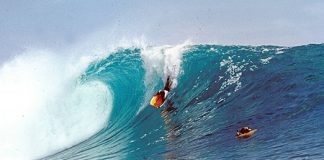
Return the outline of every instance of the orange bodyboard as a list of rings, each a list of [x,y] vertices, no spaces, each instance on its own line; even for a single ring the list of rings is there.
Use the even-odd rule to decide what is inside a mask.
[[[155,108],[160,108],[162,106],[163,102],[163,100],[161,96],[157,95],[153,96],[150,102],[151,103],[149,104]]]

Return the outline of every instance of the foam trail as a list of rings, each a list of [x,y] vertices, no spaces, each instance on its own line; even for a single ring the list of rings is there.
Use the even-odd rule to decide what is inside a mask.
[[[161,79],[165,84],[166,77],[171,76],[173,83],[174,88],[177,84],[177,78],[180,73],[182,58],[182,54],[189,42],[184,43],[173,47],[169,46],[153,47],[147,47],[143,49],[141,56],[144,63],[145,71],[145,80],[146,92],[145,99],[143,104],[138,111],[137,114],[143,110],[148,103],[151,97],[156,91],[155,90]]]
[[[171,76],[171,77],[173,81],[173,87],[176,87],[177,83],[177,78],[180,73],[181,64],[182,60],[182,54],[185,50],[187,48],[184,48],[190,44],[190,42],[188,41],[180,45],[178,45],[174,47],[166,48],[164,52],[165,56],[164,63],[164,77]]]
[[[95,81],[82,83],[78,82],[78,77],[83,71],[89,61],[84,57],[79,59],[72,64],[66,57],[55,55],[49,51],[32,50],[24,54],[20,55],[11,61],[4,64],[0,71],[0,95],[1,99],[0,104],[0,157],[3,159],[35,159],[56,152],[79,142],[89,137],[102,128],[105,124],[111,110],[112,104],[111,94],[108,87],[101,82]]]

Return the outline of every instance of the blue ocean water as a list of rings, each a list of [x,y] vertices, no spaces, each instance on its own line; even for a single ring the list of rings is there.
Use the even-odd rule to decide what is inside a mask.
[[[293,47],[265,46],[238,46],[196,45],[184,46],[180,58],[166,57],[167,47],[157,49],[129,48],[120,48],[103,59],[93,61],[79,78],[81,83],[96,81],[101,81],[111,90],[113,97],[113,107],[111,115],[106,124],[100,131],[86,140],[43,159],[190,159],[324,159],[324,44],[318,44]],[[149,100],[154,93],[163,87],[166,76],[171,70],[178,73],[172,76],[177,83],[171,91],[167,101],[161,109],[155,109],[149,106]],[[252,137],[245,139],[239,139],[235,137],[236,130],[244,126],[259,129]],[[149,58],[153,53],[146,50],[158,50],[159,55]],[[166,56],[161,60],[161,55]]]

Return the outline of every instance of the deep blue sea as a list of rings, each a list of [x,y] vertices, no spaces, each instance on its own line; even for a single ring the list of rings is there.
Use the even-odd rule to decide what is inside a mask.
[[[241,46],[195,45],[169,46],[139,48],[141,47],[120,48],[102,58],[94,60],[87,66],[85,71],[78,76],[78,83],[82,85],[91,82],[100,82],[108,88],[111,94],[107,99],[112,101],[112,108],[102,128],[95,134],[75,145],[70,146],[42,159],[67,159],[71,160],[96,159],[203,159],[324,159],[324,44],[311,44],[302,46],[291,47],[269,46]],[[155,109],[149,106],[149,100],[158,90],[163,88],[167,75],[173,77],[174,85],[163,108]],[[254,135],[245,139],[239,139],[235,137],[236,130],[244,126],[259,129]]]

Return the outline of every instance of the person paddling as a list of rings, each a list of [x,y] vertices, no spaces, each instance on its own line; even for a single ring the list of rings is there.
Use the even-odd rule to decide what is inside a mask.
[[[248,127],[244,127],[239,130],[238,129],[236,134],[237,136],[250,132],[252,129]]]

